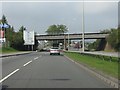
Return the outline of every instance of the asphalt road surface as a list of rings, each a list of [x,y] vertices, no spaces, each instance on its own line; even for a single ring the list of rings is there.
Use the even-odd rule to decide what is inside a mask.
[[[0,81],[0,82],[4,88],[110,88],[110,86],[106,84],[106,83],[99,79],[94,75],[81,68],[80,67],[80,66],[72,62],[63,55],[54,55],[50,56],[48,52],[33,52],[33,53],[25,55],[16,56],[2,59],[2,78]]]

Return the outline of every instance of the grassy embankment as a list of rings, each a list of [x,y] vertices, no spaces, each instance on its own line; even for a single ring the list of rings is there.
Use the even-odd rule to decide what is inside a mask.
[[[72,59],[78,62],[80,62],[88,66],[89,67],[95,68],[94,69],[99,71],[105,74],[109,75],[113,77],[118,78],[118,62],[112,62],[103,60],[99,58],[94,57],[86,55],[82,55],[78,53],[65,52],[65,56],[66,55]]]
[[[19,51],[14,49],[10,47],[2,47],[4,48],[0,48],[0,53],[4,53],[2,54],[7,53],[12,53],[19,52]]]

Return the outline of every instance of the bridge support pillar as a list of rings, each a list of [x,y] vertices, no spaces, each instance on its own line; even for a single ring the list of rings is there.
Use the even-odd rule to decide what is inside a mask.
[[[64,35],[64,50],[66,50],[66,35]]]

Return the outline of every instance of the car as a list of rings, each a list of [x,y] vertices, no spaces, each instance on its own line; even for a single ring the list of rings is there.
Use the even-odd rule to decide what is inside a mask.
[[[61,50],[57,47],[54,47],[50,49],[50,55],[51,55],[55,54],[60,55]]]
[[[44,49],[42,50],[47,52],[51,49],[49,47],[45,47],[47,48],[42,48]]]

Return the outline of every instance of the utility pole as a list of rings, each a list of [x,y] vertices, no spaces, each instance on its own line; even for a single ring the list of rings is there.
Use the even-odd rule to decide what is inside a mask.
[[[68,34],[68,51],[69,49],[69,32]]]
[[[64,33],[64,50],[66,50],[66,35]]]
[[[85,34],[84,36],[85,29],[84,16],[84,0],[83,0],[83,4],[82,11],[83,12],[82,17],[82,50],[84,53],[84,45],[85,47],[84,42],[84,38]]]

